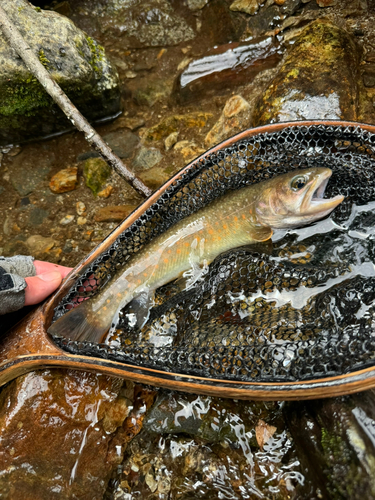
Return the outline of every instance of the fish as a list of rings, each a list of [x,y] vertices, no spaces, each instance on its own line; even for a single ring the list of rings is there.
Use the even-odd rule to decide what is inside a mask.
[[[315,167],[307,169],[295,170],[268,180],[236,190],[227,192],[196,212],[179,221],[142,248],[129,261],[125,269],[120,269],[96,296],[82,302],[54,322],[47,331],[52,335],[78,341],[101,342],[112,326],[117,324],[121,310],[129,303],[136,304],[137,316],[137,324],[141,327],[147,320],[154,291],[161,286],[180,277],[195,268],[209,265],[219,254],[234,248],[269,240],[272,236],[275,229],[287,229],[299,227],[309,224],[326,216],[345,199],[341,194],[329,199],[324,198],[325,189],[332,172],[330,168]]]

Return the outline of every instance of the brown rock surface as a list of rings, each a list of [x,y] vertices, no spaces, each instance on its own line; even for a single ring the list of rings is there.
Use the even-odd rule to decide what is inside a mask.
[[[205,143],[207,147],[211,147],[238,132],[248,127],[250,123],[250,113],[251,109],[249,104],[241,95],[237,95],[230,98],[226,103],[222,113],[218,121],[211,130],[210,130],[205,139]]]
[[[108,206],[98,209],[94,217],[95,221],[100,222],[120,222],[126,218],[137,206],[131,205],[120,205],[118,206]]]
[[[189,63],[177,78],[174,91],[176,100],[182,103],[190,102],[204,98],[211,95],[215,96],[241,85],[248,84],[262,71],[275,67],[280,61],[282,57],[282,50],[278,42],[273,37],[260,37],[244,43],[230,43],[212,49],[202,57]]]
[[[77,167],[69,167],[61,170],[51,178],[49,186],[52,192],[57,193],[62,193],[74,190],[77,186],[78,180],[78,171]]]
[[[0,398],[0,437],[1,441],[0,466],[2,473],[0,477],[0,497],[9,500],[61,500],[77,498],[84,500],[97,500],[102,499],[111,471],[121,460],[121,454],[117,453],[113,440],[118,428],[122,425],[129,411],[130,400],[121,394],[122,382],[117,379],[69,370],[43,370],[22,376],[7,386],[2,392]]]
[[[358,87],[357,83],[358,61],[358,54],[356,45],[352,37],[344,30],[324,20],[318,20],[308,25],[296,38],[293,45],[290,49],[276,77],[267,88],[254,112],[253,122],[254,126],[275,122],[309,119],[336,119],[357,120]]]

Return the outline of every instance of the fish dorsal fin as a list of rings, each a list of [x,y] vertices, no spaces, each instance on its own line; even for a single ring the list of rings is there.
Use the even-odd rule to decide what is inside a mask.
[[[257,224],[253,226],[251,230],[251,234],[252,238],[256,241],[261,242],[265,241],[271,238],[273,234],[273,231],[271,227],[262,225],[261,224]]]

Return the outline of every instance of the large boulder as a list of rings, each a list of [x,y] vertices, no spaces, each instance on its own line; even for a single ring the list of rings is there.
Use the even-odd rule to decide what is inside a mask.
[[[105,56],[104,49],[97,42],[75,26],[72,21],[55,12],[42,10],[33,6],[24,0],[5,0],[1,3],[8,15],[42,63],[82,113],[91,121],[114,115],[120,108],[120,92],[117,72]],[[56,133],[71,127],[70,123],[24,64],[0,32],[0,145],[7,144]]]
[[[308,25],[295,39],[292,46],[288,51],[278,73],[263,94],[253,114],[254,126],[263,125],[268,123],[309,119],[336,119],[357,120],[357,108],[359,53],[354,39],[348,32],[325,20],[320,19]]]

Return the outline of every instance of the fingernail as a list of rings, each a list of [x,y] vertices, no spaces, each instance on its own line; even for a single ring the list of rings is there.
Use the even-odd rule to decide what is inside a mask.
[[[61,282],[61,275],[59,272],[56,271],[45,273],[38,275],[38,278],[42,280],[47,282],[60,280]]]

